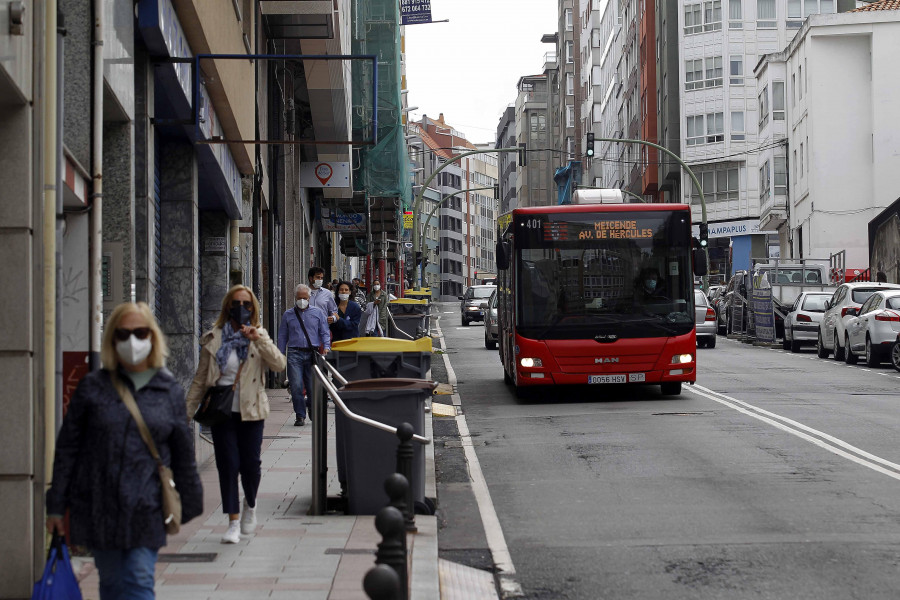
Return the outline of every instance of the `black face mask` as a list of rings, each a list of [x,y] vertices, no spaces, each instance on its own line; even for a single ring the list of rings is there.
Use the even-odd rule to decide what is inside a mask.
[[[230,310],[229,315],[232,320],[242,325],[247,325],[250,323],[251,311],[243,306],[233,306]]]

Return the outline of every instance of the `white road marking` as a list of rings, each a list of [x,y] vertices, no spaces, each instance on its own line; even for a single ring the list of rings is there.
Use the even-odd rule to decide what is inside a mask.
[[[826,450],[861,465],[900,481],[900,465],[874,455],[830,435],[793,420],[699,385],[685,388],[692,393],[707,398],[771,425],[795,436],[810,442]]]
[[[493,561],[499,571],[499,581],[503,598],[523,597],[524,593],[515,578],[515,570],[499,519],[496,513],[485,478],[472,442],[465,415],[458,415],[456,419],[462,445],[467,462],[472,487]],[[448,355],[441,353],[448,372],[448,383],[455,390],[458,381]],[[447,350],[447,344],[439,325],[436,328],[437,335],[441,340],[442,349]],[[451,396],[452,403],[458,407],[461,403],[459,395],[455,391]],[[469,329],[459,327],[456,329]]]

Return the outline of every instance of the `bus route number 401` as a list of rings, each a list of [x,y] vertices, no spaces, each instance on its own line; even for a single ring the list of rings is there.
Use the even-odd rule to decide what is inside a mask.
[[[645,373],[633,373],[631,374],[591,375],[588,378],[588,384],[603,384],[628,383],[645,382]]]

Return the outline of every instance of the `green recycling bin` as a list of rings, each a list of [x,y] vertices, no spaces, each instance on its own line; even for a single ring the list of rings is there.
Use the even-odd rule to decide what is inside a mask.
[[[396,435],[353,420],[337,408],[335,412],[336,434],[336,453],[339,479],[342,489],[346,490],[347,514],[373,515],[390,502],[384,488],[385,479],[396,471],[397,448],[400,441]],[[339,389],[339,395],[349,410],[358,415],[395,427],[405,422],[412,425],[416,434],[425,435],[425,402],[437,384],[427,380],[404,378],[382,378],[353,381]],[[421,443],[413,441],[412,485],[414,501],[424,502],[425,478],[425,451]]]
[[[363,379],[394,378],[406,378],[427,379],[431,365],[432,343],[430,336],[415,340],[405,340],[375,337],[364,337],[335,342],[326,358],[348,382]]]

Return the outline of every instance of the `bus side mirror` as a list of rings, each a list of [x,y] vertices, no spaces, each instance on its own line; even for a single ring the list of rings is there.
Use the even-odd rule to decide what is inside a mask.
[[[708,272],[708,267],[706,253],[703,248],[696,248],[692,250],[693,266],[694,275],[699,276],[705,276]]]
[[[501,241],[497,241],[495,252],[496,262],[498,270],[507,270],[509,267],[509,263],[508,246]]]

